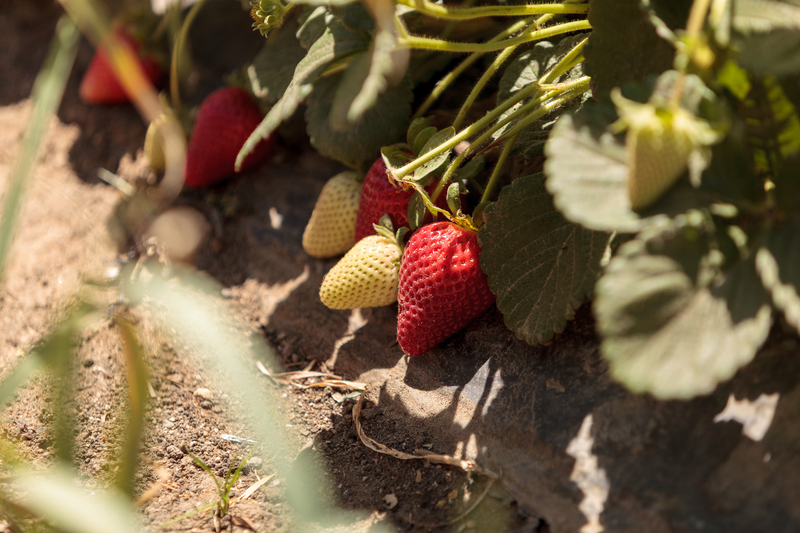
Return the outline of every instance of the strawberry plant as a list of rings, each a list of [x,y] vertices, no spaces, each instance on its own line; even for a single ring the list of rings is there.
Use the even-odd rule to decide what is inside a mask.
[[[708,392],[753,358],[768,332],[776,311],[800,330],[798,294],[797,155],[800,150],[798,62],[791,52],[799,39],[800,9],[795,2],[742,0],[599,0],[527,5],[456,6],[409,0],[336,1],[325,5],[302,1],[286,5],[277,0],[254,2],[255,26],[270,38],[248,71],[256,94],[274,105],[238,155],[239,166],[257,143],[304,104],[308,135],[317,151],[362,171],[380,151],[392,188],[380,195],[397,223],[416,230],[425,211],[447,217],[462,232],[478,230],[481,268],[509,328],[530,344],[546,343],[563,330],[577,307],[591,295],[603,351],[614,376],[632,389],[665,398],[686,398]],[[408,325],[401,273],[399,337],[415,336],[423,324]],[[454,118],[443,119],[444,98],[469,84]],[[405,218],[387,205],[414,189]],[[476,199],[474,211],[464,213],[457,196],[466,188]],[[543,173],[519,173],[524,159],[544,161]],[[441,338],[410,349],[415,353],[432,348]],[[479,171],[482,156],[494,164],[486,173]],[[472,113],[479,102],[487,113]],[[461,21],[473,23],[461,32]]]

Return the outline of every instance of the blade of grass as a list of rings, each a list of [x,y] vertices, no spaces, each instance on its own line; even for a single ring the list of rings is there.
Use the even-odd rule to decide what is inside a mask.
[[[43,473],[25,469],[14,473],[12,485],[18,496],[20,505],[34,514],[41,517],[62,531],[74,533],[135,533],[139,531],[131,502],[125,495],[113,490],[106,491],[102,494],[87,495],[76,488],[75,481],[78,477],[78,473],[62,465],[49,470]]]
[[[136,327],[129,321],[121,316],[116,316],[115,322],[121,333],[128,378],[129,410],[128,423],[124,440],[120,450],[120,458],[119,469],[116,476],[116,485],[121,492],[132,496],[134,475],[138,464],[138,454],[145,421],[145,410],[148,393],[148,374],[144,349],[139,341]]]
[[[0,220],[0,283],[2,281],[9,250],[12,243],[15,223],[20,209],[25,184],[34,167],[42,140],[51,118],[59,106],[69,73],[72,68],[77,49],[79,33],[73,22],[67,16],[62,16],[56,27],[55,36],[42,69],[36,79],[32,93],[33,111],[23,142],[21,155],[11,173],[7,192]]]

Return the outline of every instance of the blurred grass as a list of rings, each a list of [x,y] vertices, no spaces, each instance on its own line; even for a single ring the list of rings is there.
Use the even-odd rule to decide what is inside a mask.
[[[21,206],[25,186],[36,163],[42,141],[52,117],[60,104],[66,83],[76,55],[79,32],[76,26],[69,17],[63,15],[56,25],[55,37],[51,44],[44,66],[37,77],[32,91],[33,111],[23,138],[21,154],[10,175],[0,221],[0,282],[1,284],[13,238],[14,231]]]
[[[133,501],[134,482],[145,419],[147,392],[147,358],[136,324],[119,313],[110,318],[121,335],[127,373],[128,410],[124,435],[117,450],[118,467],[113,485],[94,495],[76,489],[79,474],[73,464],[74,438],[77,422],[66,406],[73,404],[76,387],[75,363],[80,335],[90,325],[106,317],[95,304],[80,299],[69,304],[60,320],[5,378],[0,387],[0,405],[6,405],[17,390],[42,369],[49,373],[52,385],[54,464],[44,472],[20,461],[12,444],[3,439],[0,451],[7,476],[0,490],[0,508],[18,530],[54,530],[76,533],[124,533],[141,531]],[[178,332],[175,340],[195,348],[210,368],[226,381],[228,394],[243,398],[245,419],[256,421],[255,433],[260,442],[268,444],[277,472],[286,482],[288,498],[296,517],[292,531],[320,531],[363,518],[334,508],[321,495],[319,487],[327,485],[327,477],[315,467],[315,461],[293,461],[276,407],[278,399],[267,395],[253,368],[257,360],[276,365],[271,348],[262,339],[243,332],[219,295],[220,287],[210,278],[187,268],[177,268],[168,279],[161,276],[161,264],[145,265],[151,276],[133,276],[133,264],[120,278],[128,282],[120,286],[123,296],[149,310],[153,319],[164,326],[164,332]],[[22,153],[10,177],[0,220],[0,281],[7,261],[26,185],[34,167],[45,131],[61,100],[76,53],[79,34],[76,24],[66,15],[58,23],[45,65],[37,78],[32,95],[33,111],[23,142]],[[65,5],[99,36],[108,36],[107,27],[90,0],[68,0]],[[241,463],[223,487],[228,490],[241,472]],[[152,110],[145,104],[140,109]],[[376,533],[384,528],[371,529]]]

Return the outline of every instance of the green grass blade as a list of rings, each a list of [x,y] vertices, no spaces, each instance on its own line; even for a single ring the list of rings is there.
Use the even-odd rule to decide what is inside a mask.
[[[59,466],[45,472],[35,472],[31,470],[23,470],[15,474],[11,485],[19,496],[18,504],[50,523],[60,530],[71,533],[136,533],[140,531],[136,524],[135,510],[126,496],[116,491],[108,491],[100,495],[90,495],[82,492],[75,484],[78,473],[64,466]]]
[[[118,316],[115,322],[120,331],[122,338],[128,378],[129,410],[128,423],[125,436],[120,451],[120,459],[119,470],[116,476],[116,485],[125,494],[132,495],[134,475],[138,464],[138,457],[141,437],[143,432],[145,420],[145,410],[148,392],[147,384],[148,376],[145,353],[138,337],[136,328],[130,321]]]
[[[15,222],[20,210],[25,184],[34,167],[42,140],[50,121],[51,116],[56,112],[61,100],[68,76],[71,70],[77,50],[79,32],[73,22],[66,16],[62,16],[57,25],[55,36],[43,68],[38,75],[33,88],[33,112],[23,141],[22,152],[11,174],[0,221],[0,281],[7,263],[8,254],[13,238]]]

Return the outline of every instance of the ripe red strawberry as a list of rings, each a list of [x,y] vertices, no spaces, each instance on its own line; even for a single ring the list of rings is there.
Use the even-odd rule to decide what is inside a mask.
[[[379,224],[380,219],[384,214],[388,214],[394,227],[399,228],[408,225],[408,206],[414,191],[413,187],[400,188],[396,187],[389,182],[385,164],[381,157],[372,165],[365,178],[362,187],[356,222],[355,239],[356,243],[366,236],[374,234],[373,224]],[[440,194],[434,205],[443,209],[447,209],[446,194]],[[426,189],[429,194],[433,192],[437,184],[435,180]]]
[[[400,269],[398,299],[399,306],[397,330],[398,342],[405,353],[412,356],[421,355],[460,330],[494,303],[496,296],[490,291],[486,276],[479,267],[480,248],[476,232],[449,222],[439,222],[423,226],[414,233],[406,246]]]
[[[93,58],[82,79],[79,89],[79,95],[82,101],[89,104],[115,104],[127,102],[131,100],[114,72],[111,61],[105,47],[101,44],[97,49]],[[120,25],[113,29],[115,36],[128,46],[139,59],[139,64],[146,77],[155,85],[163,77],[163,72],[160,66],[153,57],[139,55],[141,44]]]
[[[327,181],[319,195],[310,219],[305,229],[302,239],[303,248],[310,256],[318,258],[326,258],[345,253],[355,245],[354,233],[356,214],[358,207],[361,184],[357,179],[358,175],[351,171],[346,171],[336,175]]]
[[[260,123],[262,118],[258,105],[246,91],[235,87],[224,87],[213,92],[205,99],[199,109],[187,150],[186,163],[185,184],[194,187],[208,187],[234,174],[234,168],[236,157],[247,139]],[[272,135],[260,142],[244,161],[241,172],[254,168],[270,154],[276,138]]]

